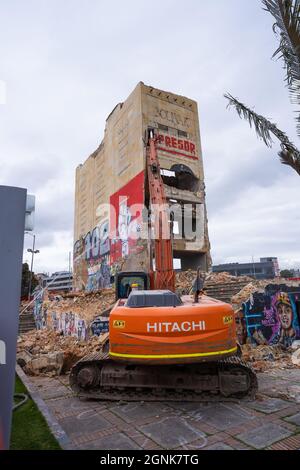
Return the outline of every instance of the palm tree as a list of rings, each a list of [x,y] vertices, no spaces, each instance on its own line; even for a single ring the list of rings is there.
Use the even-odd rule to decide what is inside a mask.
[[[280,36],[280,43],[278,48],[273,55],[273,57],[278,56],[283,59],[286,73],[286,82],[289,89],[292,103],[300,106],[300,0],[262,0],[265,10],[272,14],[275,19],[275,23],[273,27],[273,31]],[[288,136],[273,123],[263,116],[258,114],[228,93],[224,95],[228,100],[228,107],[234,107],[240,117],[248,120],[250,127],[254,127],[259,138],[261,138],[268,147],[272,147],[273,142],[271,136],[272,133],[280,142],[281,149],[278,154],[282,163],[291,166],[300,176],[300,152],[294,144],[289,140]],[[298,110],[296,119],[297,123],[297,133],[300,138],[300,113]]]

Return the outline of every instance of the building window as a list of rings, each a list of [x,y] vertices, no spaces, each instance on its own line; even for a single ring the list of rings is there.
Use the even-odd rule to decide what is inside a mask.
[[[180,130],[178,130],[178,135],[179,137],[183,137],[187,138],[188,136],[187,132]]]
[[[168,126],[166,126],[162,124],[158,124],[158,129],[165,132],[168,132],[169,129]]]

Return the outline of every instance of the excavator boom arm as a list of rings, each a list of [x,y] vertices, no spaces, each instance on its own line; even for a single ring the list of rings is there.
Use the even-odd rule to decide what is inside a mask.
[[[156,145],[157,139],[153,129],[148,129],[148,139],[146,152],[147,166],[147,177],[151,210],[154,218],[154,247],[155,271],[151,268],[150,275],[151,288],[156,289],[167,289],[175,292],[175,274],[173,268],[173,259],[172,240],[168,210],[168,206],[165,194],[164,187],[160,171],[160,167]]]

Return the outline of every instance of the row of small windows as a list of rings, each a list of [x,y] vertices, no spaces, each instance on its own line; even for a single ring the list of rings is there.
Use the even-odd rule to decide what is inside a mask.
[[[169,132],[173,134],[174,135],[178,134],[178,137],[183,137],[187,138],[188,137],[188,133],[185,131],[184,131],[177,129],[171,128],[168,126],[162,124],[158,124],[158,129],[164,132]]]

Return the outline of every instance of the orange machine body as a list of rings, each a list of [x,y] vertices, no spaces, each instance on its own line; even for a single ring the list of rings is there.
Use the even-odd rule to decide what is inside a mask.
[[[237,350],[234,314],[232,307],[228,304],[205,296],[201,297],[199,303],[193,303],[192,296],[182,296],[182,304],[175,307],[142,307],[134,308],[126,306],[127,299],[120,299],[110,313],[109,327],[110,333],[110,358],[119,361],[125,361],[129,363],[165,364],[172,363],[180,364],[193,362],[210,361],[224,358],[235,354]]]

